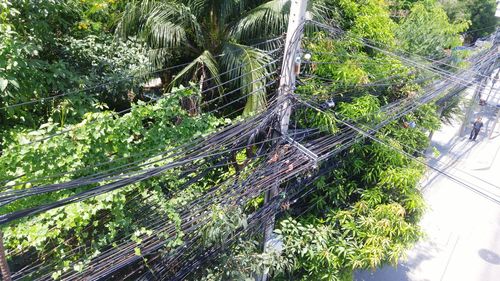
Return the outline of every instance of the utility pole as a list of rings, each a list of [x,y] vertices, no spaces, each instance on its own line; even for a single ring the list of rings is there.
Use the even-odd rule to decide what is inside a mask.
[[[490,80],[491,76],[494,71],[496,64],[494,61],[491,65],[479,73],[484,76],[485,75],[490,76],[481,79],[476,85],[476,88],[468,107],[462,124],[459,133],[460,136],[463,136],[467,134],[466,131],[467,127],[470,125],[469,120],[481,95],[485,95],[481,92],[485,92],[488,84],[488,80]],[[492,37],[492,44],[493,44],[492,48],[498,49],[500,41],[498,30],[499,31],[498,27],[497,29]],[[492,80],[492,85],[488,94],[488,98],[489,97],[494,86],[494,80]]]
[[[278,90],[278,97],[283,103],[279,112],[280,118],[280,131],[282,134],[286,134],[288,130],[290,114],[291,112],[287,95],[293,92],[295,88],[296,76],[296,69],[297,63],[300,67],[300,56],[299,52],[306,14],[307,4],[308,0],[291,0],[289,19],[285,42],[284,54],[280,82],[280,86]]]
[[[498,103],[498,101],[499,100],[495,100],[497,103],[495,106],[496,107],[495,114],[495,120],[492,126],[491,131],[489,135],[489,139],[491,139],[499,118],[500,112],[499,113],[500,107],[500,103]],[[500,47],[499,48],[500,39],[499,30],[497,27],[495,34],[494,41],[494,45],[497,49],[497,51]],[[499,70],[497,68],[497,72],[493,79],[492,84],[489,95],[491,94],[491,91],[494,87],[498,78],[499,78]],[[499,18],[500,16],[500,2],[497,1],[497,10],[496,17]],[[495,97],[496,95],[497,90],[495,88]],[[497,59],[498,57],[498,51],[497,53]]]
[[[499,116],[500,116],[499,112],[500,108],[500,103],[498,98],[494,100],[496,103],[494,106],[496,107],[495,114],[495,122],[494,120],[492,127],[491,125],[491,130],[489,134],[489,139],[491,139],[493,135],[495,129],[498,122]],[[500,71],[498,68],[495,76],[494,74],[488,97],[489,96],[490,96],[493,89],[495,88],[496,82],[498,80]],[[498,89],[494,89],[495,93],[494,95],[496,98]]]
[[[297,71],[300,66],[300,44],[303,33],[304,25],[306,18],[307,0],[291,0],[289,18],[285,42],[284,54],[281,72],[280,82],[278,90],[278,98],[280,109],[278,113],[280,121],[279,132],[282,136],[286,136],[288,132],[289,122],[291,111],[289,94],[292,94],[295,88],[296,77]],[[264,233],[264,251],[268,241],[270,240],[273,232],[275,221],[274,215],[266,223]],[[279,182],[276,182],[266,194],[265,201],[268,202],[274,198],[278,194],[279,186]],[[268,274],[263,274],[260,281],[266,281],[268,278]]]
[[[473,94],[471,99],[469,102],[467,110],[465,115],[459,132],[459,136],[464,136],[467,134],[466,131],[471,123],[469,121],[473,113],[474,109],[478,103],[481,92],[484,87],[485,82],[485,78],[481,79],[483,80],[479,80],[479,83],[476,84],[476,87]]]

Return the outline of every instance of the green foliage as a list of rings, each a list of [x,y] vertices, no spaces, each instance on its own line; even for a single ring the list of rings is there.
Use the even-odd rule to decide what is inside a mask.
[[[140,85],[149,77],[148,73],[152,68],[144,51],[144,44],[133,38],[126,41],[117,41],[110,35],[89,35],[81,39],[73,37],[66,37],[61,40],[61,46],[65,61],[71,64],[73,73],[79,74],[79,88],[87,87],[92,89],[74,95],[70,95],[67,99],[73,107],[71,112],[75,117],[75,122],[84,113],[95,109],[83,107],[81,103],[90,96],[95,101],[106,104],[113,108],[121,109],[130,107],[131,103],[140,99],[144,99]],[[93,85],[102,85],[97,88]],[[53,115],[53,119],[57,120]]]
[[[211,214],[213,215],[209,223],[205,225],[203,232],[203,239],[204,243],[208,246],[214,245],[222,245],[232,237],[239,228],[245,229],[247,226],[247,218],[241,209],[237,207],[233,207],[223,208],[219,206],[213,206]]]
[[[308,43],[308,48],[313,55],[312,62],[317,61],[322,63],[312,65],[311,73],[336,82],[336,87],[345,86],[350,86],[363,83],[368,83],[374,80],[407,72],[407,68],[403,66],[401,62],[393,58],[382,55],[373,56],[361,50],[352,50],[352,41],[341,41],[325,38],[322,33],[318,33],[314,38],[315,42]]]
[[[361,122],[373,120],[373,118],[377,118],[379,114],[380,107],[380,103],[378,99],[374,96],[370,95],[366,95],[359,98],[354,99],[353,102],[347,103],[348,102],[340,103],[338,106],[337,112],[344,118],[356,120]]]
[[[96,34],[100,34],[112,31],[121,14],[125,6],[130,1],[126,0],[73,0],[78,7],[78,11],[80,15],[80,19],[75,24],[74,30],[76,34],[84,36],[89,33]]]
[[[8,147],[0,158],[1,180],[19,176],[16,180],[10,181],[9,185],[41,178],[36,184],[63,182],[71,179],[104,171],[114,167],[145,159],[159,151],[167,149],[208,133],[227,123],[223,120],[207,115],[191,116],[179,106],[182,97],[197,94],[197,87],[185,88],[181,87],[151,105],[143,104],[135,105],[130,113],[122,116],[108,112],[87,114],[80,124],[66,126],[69,132],[29,146],[23,144],[57,132],[62,129],[52,123],[44,124],[39,131],[27,133],[16,133],[11,137],[17,141]],[[180,208],[201,194],[210,184],[208,180],[205,186],[194,185],[169,199],[165,197],[165,190],[174,191],[186,180],[178,178],[178,172],[172,171],[155,179],[129,186],[121,190],[105,194],[74,204],[46,212],[32,218],[28,218],[14,224],[6,229],[6,246],[11,256],[16,256],[15,264],[25,255],[45,252],[52,247],[57,247],[57,251],[52,251],[49,255],[54,259],[56,268],[63,272],[69,269],[67,263],[83,257],[88,261],[116,239],[135,233],[131,239],[140,245],[141,236],[148,235],[148,230],[137,232],[143,228],[139,220],[144,216],[140,212],[141,208],[151,209],[151,215],[166,216],[175,225],[180,226],[180,219],[177,213]],[[76,190],[59,191],[50,195],[40,195],[2,207],[1,213],[9,212],[21,208],[26,208],[66,197],[86,189],[80,188]],[[72,249],[77,246],[88,248],[90,252],[70,255]],[[180,232],[169,244],[172,248],[183,238]],[[26,184],[15,188],[30,188],[32,184]],[[62,172],[68,173],[54,177]],[[74,242],[65,243],[68,239]]]
[[[461,44],[460,33],[466,30],[470,24],[466,21],[454,22],[450,22],[446,13],[440,5],[433,0],[425,0],[427,1],[418,2],[413,5],[408,16],[402,22],[396,32],[397,37],[401,47],[410,53],[424,56],[439,57],[444,57],[446,49],[450,49]]]
[[[59,91],[66,89],[74,78],[68,71],[68,65],[54,57],[49,61],[41,59],[42,56],[54,56],[45,46],[53,46],[55,40],[46,34],[50,33],[52,28],[63,27],[64,14],[62,10],[64,5],[57,6],[48,5],[45,0],[40,3],[40,13],[34,13],[27,1],[16,1],[12,3],[2,0],[2,8],[0,16],[0,107],[6,106],[46,96],[48,89]],[[0,113],[1,118],[0,126],[11,126],[17,123],[26,124],[36,124],[37,117],[44,108],[43,106],[37,106],[30,109],[19,108],[3,109]]]
[[[317,128],[321,131],[327,133],[333,134],[338,132],[338,127],[335,118],[334,114],[330,112],[320,112],[316,110],[308,108],[304,109],[300,109],[295,112],[294,111],[295,117],[298,121],[298,125],[305,128]]]
[[[146,67],[144,58],[138,51],[142,46],[136,42],[112,43],[112,38],[106,34],[112,24],[112,15],[117,14],[124,1],[104,0],[85,1],[81,0],[62,1],[58,0],[41,0],[34,4],[29,0],[9,1],[1,0],[2,7],[0,21],[0,107],[46,98],[46,101],[0,110],[2,133],[1,137],[5,137],[5,132],[15,126],[20,129],[37,127],[51,118],[58,122],[77,122],[84,112],[95,110],[95,101],[106,102],[113,108],[122,108],[129,105],[126,98],[131,85],[126,83],[100,88],[84,93],[74,91],[113,79],[122,79]],[[68,93],[75,92],[64,98],[51,99],[49,97]],[[94,32],[95,36],[86,37]]]
[[[498,20],[495,15],[497,4],[494,0],[475,0],[470,3],[467,7],[470,11],[470,16],[471,24],[469,28],[470,32],[467,34],[473,38],[473,39],[485,36],[495,31]]]
[[[314,183],[318,192],[314,192],[310,198],[310,203],[314,205],[315,209],[322,212],[340,207],[345,207],[349,206],[352,196],[360,191],[360,190],[356,182],[347,177],[347,171],[344,169],[337,169],[328,177],[323,177]]]
[[[496,6],[496,2],[493,0],[440,0],[448,16],[453,20],[470,20],[469,31],[465,33],[472,41],[476,39],[487,35],[494,32],[497,23],[497,19],[495,16]]]
[[[88,113],[81,123],[62,128],[51,122],[42,125],[39,130],[26,133],[13,133],[11,139],[16,140],[6,148],[2,157],[2,179],[20,176],[16,181],[23,182],[32,177],[42,177],[55,174],[61,171],[75,171],[100,162],[107,162],[124,157],[130,158],[112,163],[118,165],[134,160],[128,156],[146,151],[151,155],[156,151],[200,135],[224,123],[209,115],[192,117],[179,106],[181,98],[187,93],[194,94],[198,91],[192,87],[186,88],[182,87],[149,106],[143,103],[135,105],[131,112],[121,117],[112,112],[94,113]],[[29,146],[23,144],[41,139],[48,135],[55,134],[63,130],[69,130],[69,132]],[[85,169],[87,171],[69,176],[80,176],[95,173],[96,169]],[[111,167],[105,165],[99,169],[107,169]]]
[[[228,254],[224,254],[220,265],[208,269],[199,280],[208,281],[231,280],[246,281],[255,280],[255,276],[266,274],[275,275],[286,271],[291,268],[291,259],[282,255],[275,251],[267,251],[261,252],[259,249],[259,243],[254,240],[246,240],[240,239]]]
[[[383,80],[392,77],[390,81],[395,80],[401,82],[400,87],[395,82],[393,88],[385,92],[389,95],[406,96],[405,89],[406,84],[405,80],[411,78],[408,74],[409,68],[405,66],[398,60],[392,57],[379,53],[374,53],[371,49],[353,48],[353,43],[357,43],[348,37],[344,40],[339,40],[326,38],[324,33],[316,33],[307,44],[307,48],[312,55],[312,62],[310,66],[305,68],[304,72],[312,75],[310,78],[304,79],[305,85],[299,86],[297,92],[304,95],[312,95],[317,96],[322,99],[329,99],[331,96],[336,97],[344,97],[361,96],[368,93],[369,88],[364,88],[363,85],[379,80]],[[313,62],[321,62],[317,64]]]
[[[281,222],[280,229],[276,231],[284,236],[285,254],[293,259],[295,268],[304,268],[304,272],[296,271],[295,280],[341,280],[342,276],[355,269],[366,268],[374,268],[386,262],[396,263],[403,251],[421,236],[418,226],[405,222],[405,209],[397,203],[372,205],[363,201],[359,201],[350,209],[328,213],[326,221],[316,221],[312,224],[304,224],[293,219],[288,219]]]
[[[389,12],[386,5],[386,1],[382,0],[366,0],[359,2],[360,1],[343,0],[340,2],[351,2],[350,5],[355,6],[354,11],[354,17],[353,24],[348,32],[351,32],[357,36],[370,39],[385,44],[392,45],[394,42],[394,33],[393,31],[396,26],[389,16]]]
[[[394,42],[394,35],[393,31],[396,26],[394,22],[391,20],[388,8],[385,0],[364,0],[360,1],[346,0],[336,0],[331,2],[340,9],[344,28],[349,30],[349,33],[357,37],[367,38],[382,43],[392,45]]]

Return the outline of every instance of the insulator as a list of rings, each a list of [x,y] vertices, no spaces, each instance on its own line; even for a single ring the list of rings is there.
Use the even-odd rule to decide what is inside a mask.
[[[335,102],[333,100],[330,100],[326,101],[326,104],[328,108],[333,108],[335,106]]]

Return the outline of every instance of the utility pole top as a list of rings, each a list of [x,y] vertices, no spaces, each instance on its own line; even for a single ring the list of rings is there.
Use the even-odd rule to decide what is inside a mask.
[[[301,60],[300,45],[304,27],[304,23],[306,19],[307,0],[291,0],[291,4],[288,24],[285,42],[284,55],[283,59],[281,76],[279,89],[278,91],[279,99],[283,100],[284,102],[280,111],[280,130],[281,134],[286,134],[288,130],[288,126],[291,110],[289,102],[286,101],[287,95],[294,92],[297,72],[296,71],[296,67],[300,67]]]

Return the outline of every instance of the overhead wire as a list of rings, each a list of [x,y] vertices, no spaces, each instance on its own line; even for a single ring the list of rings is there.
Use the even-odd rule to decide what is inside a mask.
[[[417,62],[395,53],[379,47],[375,46],[378,42],[372,43],[372,41],[368,39],[359,37],[345,32],[343,34],[359,42],[372,49],[379,51],[383,53],[397,58],[402,61],[404,61],[416,67],[424,69],[429,71],[434,72],[439,75],[446,79],[451,80],[455,79],[463,85],[468,86],[475,83],[461,78],[456,76],[449,72],[441,69],[435,69]],[[335,28],[329,26],[315,21],[310,21],[314,24],[336,34],[339,34],[339,30]]]
[[[149,159],[159,156],[163,156],[161,158],[136,166],[131,165],[144,161],[143,159],[134,161],[136,163],[130,163],[109,169],[108,171],[116,170],[119,172],[108,174],[101,172],[93,175],[68,182],[59,184],[54,184],[46,186],[33,187],[29,189],[26,189],[10,191],[0,193],[0,206],[2,205],[9,204],[16,200],[29,196],[37,195],[49,192],[71,189],[96,183],[106,181],[114,180],[118,179],[118,180],[130,177],[145,171],[134,171],[131,173],[123,175],[123,172],[129,171],[133,169],[142,168],[146,166],[150,166],[156,163],[167,160],[173,156],[172,154],[167,154],[167,152],[161,152],[160,154],[154,155]],[[125,168],[131,166],[131,168]]]
[[[23,198],[27,196],[42,194],[47,192],[58,191],[62,189],[74,188],[99,182],[117,179],[116,182],[107,184],[93,188],[88,191],[81,192],[79,198],[75,198],[74,196],[60,200],[58,204],[51,203],[52,207],[47,208],[37,208],[37,211],[33,210],[29,211],[31,215],[57,207],[59,207],[71,203],[77,202],[87,198],[89,196],[81,197],[84,194],[89,194],[93,197],[103,193],[103,189],[106,187],[112,188],[104,190],[108,192],[118,187],[130,184],[131,178],[135,184],[135,182],[142,181],[156,175],[161,172],[177,167],[182,164],[191,162],[208,157],[226,153],[228,151],[223,151],[212,154],[204,154],[201,156],[196,156],[192,158],[184,159],[177,162],[168,163],[160,167],[149,168],[148,170],[134,171],[133,174],[125,177],[121,175],[116,178],[107,178],[97,177],[83,182],[79,181],[75,181],[58,185],[53,185],[48,191],[45,187],[40,187],[21,190],[15,190],[7,194]],[[10,215],[0,215],[0,224],[7,222],[1,219]],[[153,162],[155,163],[166,159],[160,159]],[[20,218],[20,216],[11,214],[15,217]],[[149,165],[153,163],[147,163],[143,165]],[[4,195],[3,198],[10,198]],[[12,198],[8,202],[12,202]]]
[[[267,87],[275,83],[275,81],[271,81],[263,86],[248,93],[237,99],[225,104],[213,110],[208,112],[204,112],[203,114],[207,115],[215,112],[234,103],[247,97],[255,93],[263,90]],[[203,102],[199,107],[209,104],[214,101],[229,95],[238,91],[247,86],[248,85],[243,85],[211,100]],[[98,164],[78,170],[61,173],[57,174],[56,176],[67,175],[65,174],[70,174],[93,168],[102,164],[103,163],[98,163]],[[8,187],[12,187],[26,184],[41,180],[39,179],[32,180],[8,185]],[[275,74],[275,72],[271,72],[263,77],[256,79],[249,83],[254,83],[266,79]],[[119,159],[115,159],[111,161],[104,162],[104,164],[108,164],[124,159],[119,157]],[[53,176],[42,178],[43,179],[51,178],[55,176]],[[118,167],[111,168],[114,169],[112,170],[122,168]],[[155,150],[156,148],[147,150],[150,151]],[[147,153],[148,152],[143,152],[140,154]],[[126,158],[132,157],[131,155]],[[134,161],[135,164],[138,161]],[[126,165],[132,165],[130,163]]]
[[[226,166],[234,163],[236,162],[230,162],[232,163],[227,163],[219,165],[220,166]],[[260,155],[253,157],[256,159],[260,157],[267,155],[265,154],[264,155]],[[213,169],[217,167],[214,166],[210,166],[209,169]],[[268,142],[273,140],[266,140],[262,142]],[[144,218],[141,218],[141,220],[144,220]],[[267,154],[272,153],[270,152],[268,153]],[[193,171],[197,171],[195,170],[197,169],[193,170]],[[146,217],[146,219],[148,218],[150,217]]]
[[[98,89],[104,86],[111,85],[115,83],[131,80],[129,79],[138,77],[134,75],[127,75],[126,77],[118,79],[113,79],[109,81],[104,82],[81,89],[65,93],[29,101],[23,102],[2,107],[0,107],[0,110],[4,110],[32,104],[46,101],[56,99],[61,97],[70,96],[79,93],[93,90]],[[192,62],[188,62],[177,65],[170,66],[160,69],[143,73],[139,76],[147,77],[147,76],[165,71],[187,66]],[[250,46],[255,47],[272,42],[282,40],[281,36],[276,38],[270,39]],[[226,54],[222,53],[215,56],[215,58],[224,56]],[[273,50],[269,51],[272,52]]]
[[[482,189],[466,183],[457,177],[453,176],[434,166],[426,162],[421,160],[405,151],[395,147],[392,145],[385,142],[374,136],[374,134],[377,130],[371,128],[368,132],[348,122],[338,119],[339,122],[363,135],[364,136],[376,141],[377,142],[389,147],[422,164],[441,174],[466,187],[476,193],[500,205],[500,199],[497,199],[493,196],[487,192],[480,190]],[[308,103],[305,103],[318,111],[325,112],[317,106],[312,106]]]
[[[264,86],[245,95],[244,96],[232,101],[231,103],[227,104],[222,107],[217,108],[205,114],[209,114],[213,113],[238,101],[257,92],[262,90],[266,87],[272,84],[274,82],[264,85]],[[245,84],[224,94],[224,95],[218,97],[204,102],[199,107],[210,104],[212,102],[236,92],[249,85]],[[72,129],[65,130],[38,140],[36,141],[42,141],[50,138],[56,136],[69,132],[75,129],[75,127],[70,128]],[[252,84],[270,77],[276,73],[272,72],[267,74],[263,77],[261,77],[250,82],[249,84]],[[273,64],[278,60],[273,60],[267,64],[251,71],[256,71]],[[245,75],[249,75],[248,74],[243,74],[237,77],[223,83],[225,84],[240,78]],[[202,91],[202,93],[215,89],[215,87],[211,87]],[[97,119],[86,123],[86,125],[93,122],[96,122]],[[127,109],[128,111],[132,109]],[[116,114],[123,113],[120,112]],[[220,86],[223,84],[219,85]]]
[[[58,184],[54,184],[45,186],[33,187],[29,189],[19,189],[8,191],[0,192],[0,206],[11,203],[17,200],[27,197],[57,191],[72,189],[96,183],[113,180],[119,180],[133,176],[144,172],[144,170],[134,171],[128,174],[123,174],[131,169],[122,169],[123,165],[119,167],[115,167],[120,171],[116,174],[107,174],[103,177],[96,177],[93,174],[88,181],[82,181],[84,178],[80,178],[73,184],[68,183]],[[148,162],[138,166],[134,166],[133,168],[143,168],[171,158],[177,155],[167,154],[162,152],[165,156],[159,159],[155,159],[154,161]],[[204,158],[221,155],[225,153],[242,149],[249,146],[245,145],[239,147],[235,147],[218,152],[214,154],[203,155]],[[274,141],[281,138],[277,137],[269,139],[263,142]],[[198,160],[188,159],[183,162],[192,162]],[[254,144],[259,144],[262,142],[257,142]]]
[[[44,141],[57,136],[65,134],[77,129],[74,125],[73,127],[53,134],[48,136],[45,136],[39,139],[21,144],[24,145],[31,145],[35,143]],[[242,74],[242,75],[224,82],[216,86],[209,88],[211,90],[241,78],[248,74]],[[230,69],[216,76],[207,79],[203,82],[207,82],[219,77],[221,77],[229,72],[235,69]],[[124,114],[133,110],[133,107],[128,108],[114,113],[116,115],[120,115]],[[153,103],[157,101],[153,99],[138,106],[145,106]],[[85,123],[87,126],[101,120],[98,118]],[[195,87],[197,85],[191,85],[183,89],[187,89]],[[262,68],[252,70],[251,72],[256,71],[262,69]],[[273,64],[270,62],[266,67]],[[203,93],[207,92],[207,90],[200,92]],[[252,63],[249,62],[245,64]],[[107,116],[104,117],[107,118]],[[242,66],[237,66],[240,67]]]

